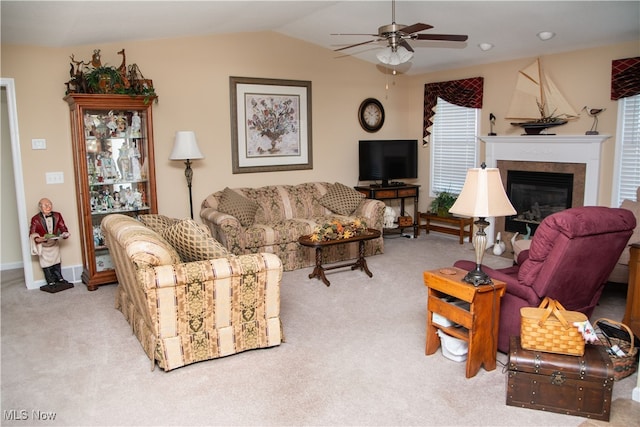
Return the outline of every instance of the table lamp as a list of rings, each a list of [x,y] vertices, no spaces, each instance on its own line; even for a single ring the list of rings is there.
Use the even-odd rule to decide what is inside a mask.
[[[185,160],[186,169],[185,170],[185,175],[189,191],[189,198],[191,219],[193,219],[192,188],[192,182],[193,172],[191,166],[191,160],[198,159],[203,159],[204,157],[199,148],[197,142],[194,131],[177,131],[175,137],[174,145],[169,160]]]
[[[449,212],[454,214],[479,218],[473,223],[477,226],[477,231],[474,237],[474,241],[476,260],[476,268],[465,276],[463,280],[475,286],[492,283],[491,278],[481,269],[482,259],[486,248],[487,240],[484,228],[490,224],[486,221],[486,217],[494,217],[512,215],[516,213],[505,192],[499,170],[495,168],[487,168],[484,162],[481,167],[469,169],[465,181],[463,188],[454,205],[450,208]]]

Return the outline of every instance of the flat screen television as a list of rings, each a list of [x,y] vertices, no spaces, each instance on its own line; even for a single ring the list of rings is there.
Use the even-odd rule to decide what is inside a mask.
[[[395,184],[391,180],[404,179],[417,179],[417,154],[418,140],[359,140],[359,181],[381,181],[381,186],[391,186]]]

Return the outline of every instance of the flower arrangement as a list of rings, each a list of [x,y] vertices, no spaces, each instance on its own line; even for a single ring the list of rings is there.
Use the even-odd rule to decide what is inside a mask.
[[[348,223],[341,223],[339,220],[335,219],[332,221],[316,227],[310,237],[310,240],[315,242],[324,241],[346,239],[363,234],[367,230],[367,226],[365,222],[359,219],[356,219]]]

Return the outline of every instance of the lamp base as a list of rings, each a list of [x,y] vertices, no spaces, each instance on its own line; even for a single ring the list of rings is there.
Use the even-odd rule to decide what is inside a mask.
[[[474,286],[487,285],[493,283],[490,277],[477,266],[474,270],[468,272],[466,276],[463,279],[464,282],[471,284]]]
[[[479,217],[477,221],[474,222],[478,230],[474,238],[476,260],[476,268],[468,273],[463,280],[464,281],[471,284],[476,287],[480,285],[492,284],[491,278],[486,273],[481,270],[481,266],[484,253],[486,249],[486,234],[484,230],[489,224],[484,217]]]

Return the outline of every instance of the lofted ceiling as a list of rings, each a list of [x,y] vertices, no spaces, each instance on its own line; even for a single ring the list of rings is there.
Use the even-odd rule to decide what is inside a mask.
[[[345,35],[337,36],[331,33],[353,33],[376,34],[380,26],[392,23],[392,0],[310,1],[13,1],[0,0],[1,43],[61,47],[239,32],[273,31],[333,50],[377,38],[368,36]],[[447,34],[465,34],[469,36],[466,43],[409,41],[416,53],[411,61],[397,67],[400,72],[417,74],[534,56],[545,55],[631,41],[640,41],[640,1],[407,1],[397,0],[395,23],[409,25],[419,22],[435,27],[422,33]],[[335,53],[336,60],[347,54],[378,65],[375,53],[386,46],[386,42],[375,42]],[[535,35],[541,31],[556,32],[555,38],[543,42]],[[495,45],[491,50],[482,51],[478,46],[481,42]]]

